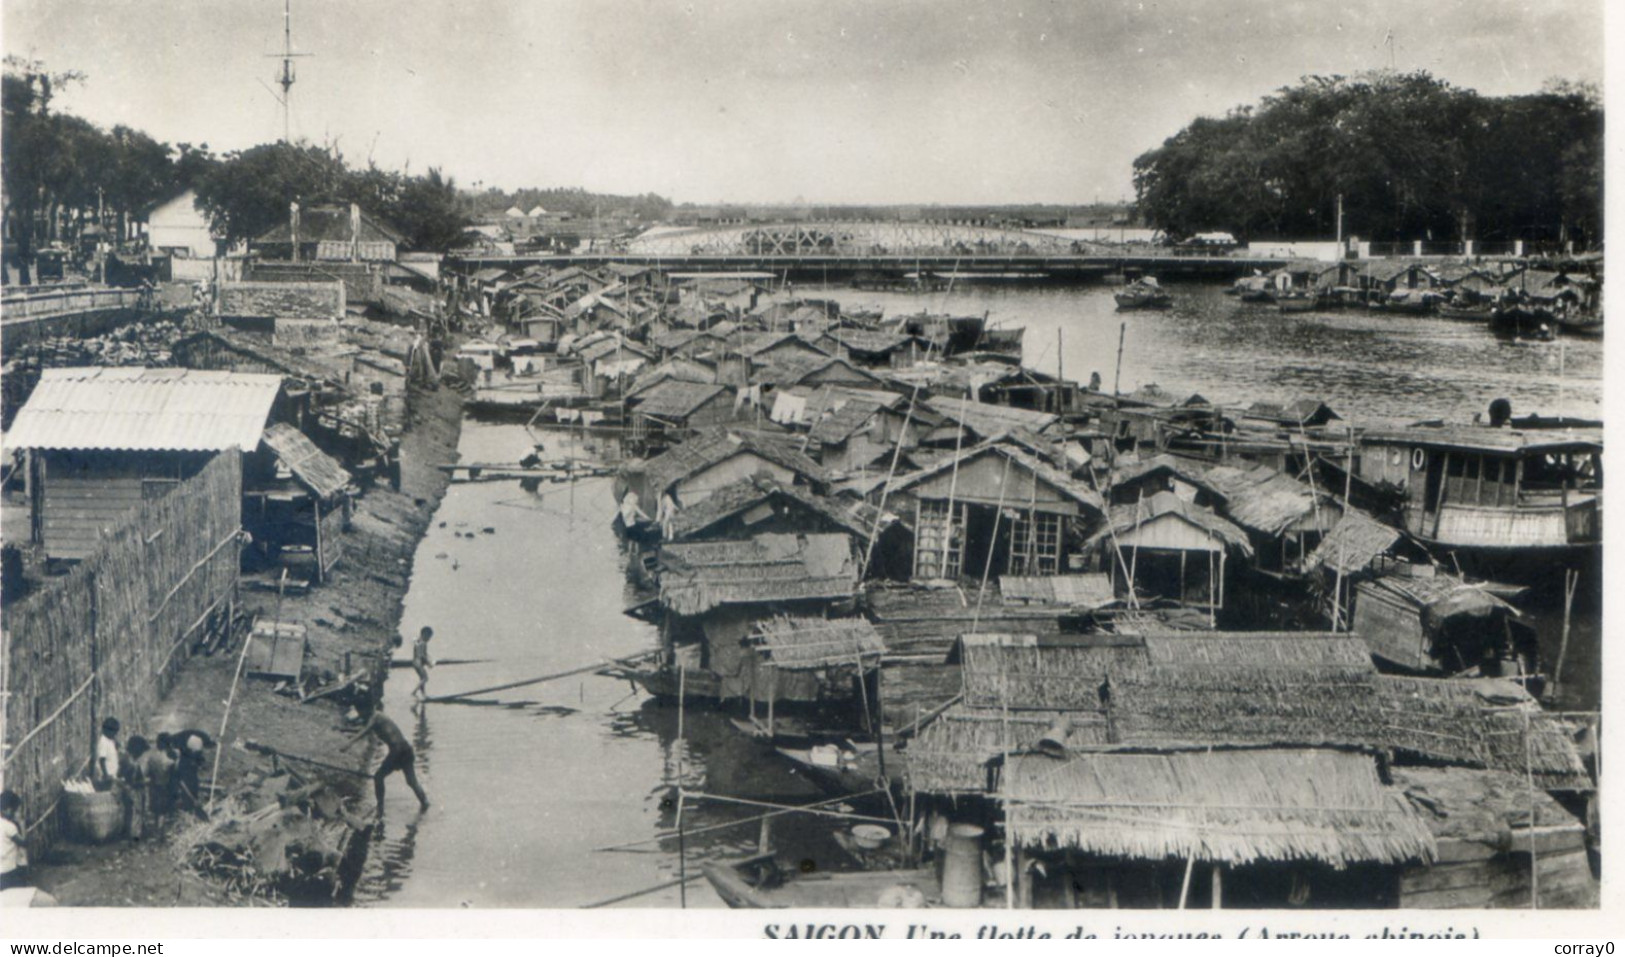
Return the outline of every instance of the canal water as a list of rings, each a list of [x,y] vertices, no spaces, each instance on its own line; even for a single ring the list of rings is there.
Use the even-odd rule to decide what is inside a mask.
[[[686,806],[683,855],[674,839],[675,789],[754,801],[804,804],[822,798],[781,759],[713,714],[688,712],[679,742],[677,709],[658,706],[622,682],[588,674],[450,703],[412,706],[413,673],[398,668],[386,689],[385,707],[416,744],[420,778],[434,805],[423,814],[399,776],[390,778],[384,826],[356,891],[357,905],[375,907],[577,907],[674,881],[699,858],[745,854],[757,846],[756,806],[703,799]],[[1291,315],[1236,302],[1215,286],[1174,285],[1175,308],[1161,313],[1117,313],[1108,288],[965,287],[930,296],[831,289],[848,307],[883,306],[888,314],[924,310],[987,314],[1000,325],[1025,326],[1027,363],[1054,372],[1058,329],[1063,374],[1085,380],[1095,370],[1111,388],[1120,327],[1125,322],[1121,388],[1154,382],[1171,392],[1195,391],[1221,402],[1318,396],[1345,414],[1395,421],[1432,417],[1467,419],[1503,395],[1521,411],[1601,416],[1601,344],[1571,340],[1565,347],[1510,345],[1476,324],[1355,312]],[[639,599],[625,585],[625,555],[611,528],[613,504],[608,478],[522,488],[514,481],[451,485],[417,555],[401,624],[407,649],[422,624],[435,627],[430,693],[443,694],[517,681],[655,647],[655,629],[622,613]],[[570,434],[466,421],[459,450],[463,461],[516,462],[541,438],[545,459],[597,458],[599,451]],[[796,815],[774,822],[774,847],[813,869],[841,868],[845,858],[822,822]],[[1570,641],[1566,700],[1569,707],[1596,707],[1599,628],[1595,614],[1581,618]],[[620,906],[676,907],[684,896],[673,886],[624,901]],[[688,907],[723,906],[702,879],[685,886]],[[1544,641],[1556,634],[1549,614],[1540,622]]]

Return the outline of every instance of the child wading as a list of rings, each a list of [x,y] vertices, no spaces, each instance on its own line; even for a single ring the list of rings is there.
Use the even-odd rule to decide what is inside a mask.
[[[433,662],[428,655],[428,645],[433,636],[433,631],[431,627],[425,626],[421,629],[418,639],[414,643],[412,655],[412,666],[418,677],[418,684],[414,691],[414,697],[426,697],[426,686],[429,674],[429,669],[433,667]]]
[[[373,705],[364,726],[340,749],[346,751],[369,732],[387,748],[384,760],[373,775],[378,818],[382,820],[385,795],[385,778],[392,773],[399,770],[425,810],[430,806],[430,801],[418,781],[415,772],[415,751],[396,723],[383,714],[380,706]]]

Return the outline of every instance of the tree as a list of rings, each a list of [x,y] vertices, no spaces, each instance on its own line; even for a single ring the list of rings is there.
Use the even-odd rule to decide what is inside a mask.
[[[1594,88],[1558,81],[1532,96],[1487,98],[1421,72],[1380,71],[1352,76],[1313,76],[1218,119],[1200,117],[1134,162],[1137,205],[1144,218],[1177,237],[1201,230],[1225,229],[1241,237],[1324,237],[1331,234],[1338,196],[1343,198],[1345,233],[1387,239],[1558,237],[1568,230],[1600,236],[1602,111]]]
[[[431,168],[426,175],[404,179],[401,183],[396,200],[384,213],[403,233],[409,248],[444,252],[457,243],[471,221],[464,210],[453,179],[442,175],[438,168]]]
[[[3,109],[4,136],[0,138],[0,163],[4,167],[7,227],[17,244],[20,282],[28,284],[36,243],[55,223],[55,213],[60,201],[52,188],[73,178],[61,175],[61,166],[72,161],[64,152],[63,128],[49,108],[56,90],[69,83],[83,81],[84,75],[76,71],[51,72],[41,61],[9,56],[4,59],[3,87],[0,91],[0,105]]]
[[[344,200],[349,182],[349,174],[340,157],[306,142],[295,144],[280,142],[231,153],[201,176],[196,185],[200,207],[209,215],[212,228],[230,243],[252,240],[286,220],[292,201],[307,205]]]

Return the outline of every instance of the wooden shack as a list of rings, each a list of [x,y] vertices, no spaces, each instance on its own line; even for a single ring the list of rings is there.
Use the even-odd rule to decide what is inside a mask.
[[[1255,554],[1244,530],[1211,510],[1180,498],[1174,491],[1161,491],[1141,501],[1112,507],[1106,526],[1086,542],[1085,551],[1095,551],[1119,595],[1160,597],[1215,610],[1224,608],[1228,559],[1233,555],[1244,560]]]
[[[846,534],[763,534],[747,540],[664,544],[659,550],[661,626],[667,666],[659,684],[668,694],[680,688],[685,695],[722,702],[752,699],[766,705],[770,685],[752,681],[754,655],[745,642],[758,622],[773,615],[820,616],[850,605],[856,589],[860,561],[854,538]],[[816,675],[783,675],[770,686],[776,702],[815,704],[824,694]]]
[[[1069,542],[1079,541],[1086,526],[1099,518],[1104,504],[1096,492],[1028,450],[1011,443],[989,443],[972,448],[891,483],[888,505],[904,514],[912,512],[915,535],[915,579],[982,577],[984,573],[1053,575],[1071,568]]]
[[[6,439],[10,449],[28,451],[27,475],[32,537],[51,559],[79,560],[92,553],[102,533],[144,501],[160,498],[198,472],[219,452],[235,448],[239,454],[256,450],[282,393],[282,377],[274,375],[170,369],[98,367],[46,369],[33,393],[18,414]]]

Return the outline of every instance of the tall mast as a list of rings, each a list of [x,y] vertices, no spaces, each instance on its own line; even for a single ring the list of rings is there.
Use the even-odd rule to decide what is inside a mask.
[[[292,48],[291,39],[291,0],[284,0],[284,50],[279,54],[269,54],[282,60],[282,69],[277,81],[282,91],[279,101],[282,107],[284,125],[283,142],[291,142],[291,89],[296,79],[292,61],[294,58],[310,56],[313,54],[295,53]]]

